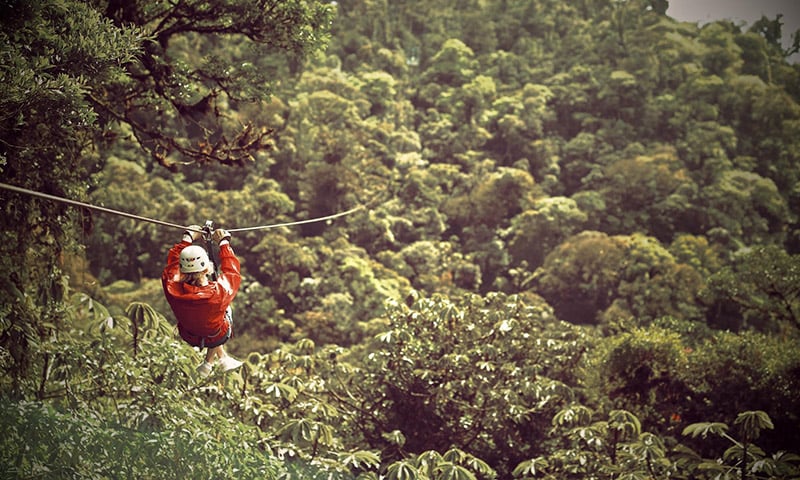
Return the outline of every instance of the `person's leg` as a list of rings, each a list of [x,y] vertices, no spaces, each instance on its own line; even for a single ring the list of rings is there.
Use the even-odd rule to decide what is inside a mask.
[[[219,357],[219,363],[223,370],[223,371],[227,371],[232,370],[238,368],[242,365],[242,362],[228,355],[220,344]],[[229,328],[227,340],[230,336],[232,330]]]
[[[229,306],[226,312],[226,318],[228,325],[228,329],[225,337],[221,339],[219,345],[208,348],[204,365],[207,365],[201,368],[210,372],[210,366],[218,360],[219,364],[223,371],[227,371],[239,368],[242,364],[242,362],[231,357],[225,352],[223,345],[232,336],[232,321],[231,310]]]
[[[225,319],[227,323],[228,327],[227,334],[222,344],[219,345],[218,358],[221,360],[228,356],[223,347],[224,343],[231,337],[232,333],[233,324],[232,315],[232,310],[230,306],[228,306],[225,312]]]
[[[207,350],[205,361],[210,364],[213,364],[217,358],[223,358],[225,355],[222,345],[214,347],[209,347]]]
[[[213,368],[213,364],[214,364],[219,353],[218,351],[220,347],[208,347],[204,361],[201,365],[197,367],[197,371],[199,375],[203,378],[209,376]]]

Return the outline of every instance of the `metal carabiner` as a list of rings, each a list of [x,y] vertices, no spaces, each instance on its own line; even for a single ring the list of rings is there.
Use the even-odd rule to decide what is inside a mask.
[[[211,240],[213,229],[213,223],[211,220],[207,220],[204,225],[202,229],[203,235],[203,237],[206,242],[210,242]]]

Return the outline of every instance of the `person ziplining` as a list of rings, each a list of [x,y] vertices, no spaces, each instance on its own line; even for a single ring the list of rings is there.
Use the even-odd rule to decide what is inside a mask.
[[[0,182],[0,188],[15,192],[169,227],[183,230],[181,240],[169,249],[165,268],[162,273],[162,284],[164,293],[176,319],[179,335],[188,344],[201,349],[206,348],[205,360],[196,369],[201,378],[208,377],[217,363],[226,372],[240,367],[242,362],[228,355],[223,347],[233,334],[233,321],[231,304],[237,293],[241,282],[240,263],[231,246],[231,232],[240,232],[298,225],[335,219],[362,209],[364,205],[324,217],[244,228],[212,230],[210,220],[204,228],[197,225],[185,227],[175,224],[64,198],[6,184]],[[212,260],[214,251],[212,242],[216,243],[219,250],[219,266]],[[194,244],[201,239],[205,239],[207,248]]]
[[[192,225],[184,232],[181,240],[168,251],[167,262],[162,274],[162,284],[165,296],[176,318],[179,334],[184,341],[194,347],[207,348],[204,362],[196,368],[201,378],[209,376],[217,360],[225,372],[239,367],[243,364],[226,353],[223,346],[233,335],[233,324],[231,304],[237,293],[241,282],[240,263],[230,244],[231,234],[223,229],[203,232],[200,226]],[[202,237],[202,232],[219,245],[219,276],[208,253],[202,246],[193,244]]]

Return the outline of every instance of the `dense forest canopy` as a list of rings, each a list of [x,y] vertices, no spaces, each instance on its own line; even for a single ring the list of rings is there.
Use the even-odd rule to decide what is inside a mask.
[[[193,372],[202,355],[179,340],[159,280],[168,248],[180,238],[181,230],[2,189],[0,342],[3,478],[191,478],[211,472],[221,478],[460,479],[627,479],[798,478],[800,474],[800,105],[800,66],[786,60],[800,49],[800,32],[783,32],[781,15],[745,25],[722,19],[702,25],[670,19],[667,0],[402,0],[216,0],[150,1],[11,0],[0,3],[0,182],[179,225],[213,223],[231,230],[350,213],[330,221],[236,232],[232,244],[242,262],[243,284],[234,304],[235,332],[228,349],[246,363],[240,371],[198,380]]]

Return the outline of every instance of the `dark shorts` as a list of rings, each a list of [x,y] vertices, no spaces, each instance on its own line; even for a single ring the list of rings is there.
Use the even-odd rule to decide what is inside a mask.
[[[231,338],[233,326],[232,313],[231,308],[227,307],[224,317],[226,322],[227,328],[225,333],[214,334],[212,337],[200,337],[194,336],[187,332],[182,332],[181,336],[186,342],[195,347],[204,348],[214,348],[224,344]]]

